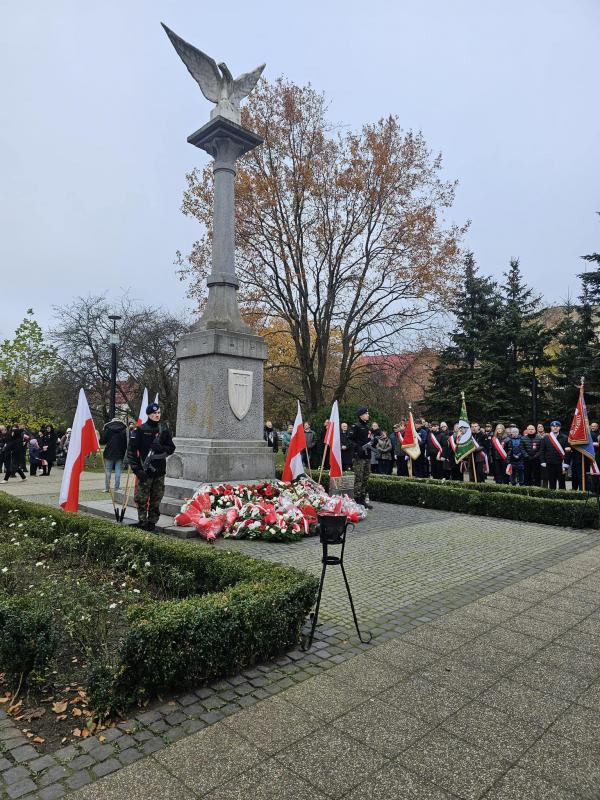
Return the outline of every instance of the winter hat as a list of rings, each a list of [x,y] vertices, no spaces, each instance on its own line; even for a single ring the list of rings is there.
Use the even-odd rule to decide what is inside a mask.
[[[158,403],[152,403],[147,406],[146,410],[146,414],[149,415],[155,413],[160,410],[160,407]]]
[[[357,411],[357,416],[360,417],[367,413],[368,413],[368,407],[360,407]]]

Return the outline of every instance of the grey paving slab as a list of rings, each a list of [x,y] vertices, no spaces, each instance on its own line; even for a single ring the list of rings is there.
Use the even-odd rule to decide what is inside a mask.
[[[188,790],[171,771],[163,767],[152,760],[147,759],[142,762],[124,768],[105,778],[101,782],[87,786],[68,796],[70,800],[148,800],[153,797],[161,800],[195,800],[198,795]]]
[[[550,696],[525,685],[502,678],[500,682],[480,695],[479,700],[483,703],[517,717],[532,721],[541,725],[548,726],[553,722],[572,704],[568,701]]]
[[[325,796],[308,783],[285,768],[275,760],[271,759],[241,774],[234,779],[213,790],[204,796],[204,800],[325,800]]]
[[[509,715],[502,711],[484,705],[478,702],[473,702],[444,721],[441,728],[476,747],[489,751],[504,759],[515,761],[542,735],[545,729],[542,725]]]
[[[575,800],[575,795],[570,790],[566,790],[551,784],[539,776],[519,768],[513,768],[495,784],[489,793],[485,795],[486,800]]]
[[[577,703],[582,706],[598,711],[600,711],[600,682],[597,682],[592,685],[577,698]]]
[[[436,724],[419,719],[375,698],[373,698],[332,721],[333,725],[359,741],[363,742],[371,748],[390,758],[394,757],[434,728]]]
[[[474,697],[499,681],[499,675],[488,668],[482,668],[457,660],[453,654],[424,669],[419,673],[422,678],[436,685],[441,685],[460,693]]]
[[[277,754],[276,758],[284,766],[296,775],[309,781],[311,785],[331,798],[338,798],[366,779],[370,773],[382,767],[386,760],[381,754],[334,728],[324,728],[312,735],[308,736]]]
[[[255,746],[224,724],[218,724],[207,728],[180,741],[153,755],[152,758],[182,782],[191,792],[201,795],[232,779],[249,768],[266,759],[266,755]],[[146,762],[145,760],[131,767],[141,769]]]
[[[402,766],[396,763],[391,763],[369,776],[367,780],[346,795],[345,800],[449,800],[456,797],[445,792],[431,783],[422,779]]]
[[[566,700],[574,701],[582,692],[592,684],[593,678],[583,676],[578,674],[556,669],[551,666],[535,661],[531,661],[523,664],[515,669],[510,675],[510,679],[515,682],[522,683],[546,694]]]
[[[312,716],[324,721],[329,721],[341,715],[368,700],[370,695],[353,686],[349,686],[346,682],[339,681],[336,677],[331,677],[326,673],[314,677],[286,691],[284,697],[286,702],[298,707]]]
[[[600,742],[600,712],[592,709],[587,708],[577,705],[573,705],[551,726],[551,732],[560,736],[568,738],[574,741],[597,746]]]
[[[418,676],[413,676],[380,694],[379,699],[405,712],[428,721],[440,722],[470,702],[469,697],[442,686],[438,686],[429,682]]]
[[[426,738],[407,750],[399,756],[399,761],[426,780],[430,780],[445,790],[467,800],[477,800],[500,777],[509,769],[509,763],[494,755],[474,747],[445,732],[441,731]]]
[[[379,659],[387,663],[401,672],[410,673],[437,661],[442,657],[440,653],[417,646],[408,641],[405,636],[400,639],[393,639],[379,646],[375,647],[369,652],[373,659]]]
[[[224,724],[229,728],[259,746],[261,750],[270,754],[276,753],[287,745],[311,733],[323,724],[322,720],[280,697],[272,697],[240,714],[234,715],[226,720]]]
[[[597,745],[588,745],[559,736],[549,731],[517,762],[519,767],[539,775],[546,780],[574,793],[589,798],[597,798],[600,785],[600,762]]]

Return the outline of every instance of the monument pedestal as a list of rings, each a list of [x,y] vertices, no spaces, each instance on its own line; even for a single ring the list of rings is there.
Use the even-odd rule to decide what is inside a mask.
[[[167,504],[172,512],[173,500],[189,497],[193,487],[205,482],[253,482],[275,478],[274,454],[263,439],[263,364],[268,351],[261,336],[214,328],[194,331],[181,339],[177,347],[179,366],[178,413],[177,435],[174,439],[177,451],[167,460],[167,478],[165,484],[165,514]]]

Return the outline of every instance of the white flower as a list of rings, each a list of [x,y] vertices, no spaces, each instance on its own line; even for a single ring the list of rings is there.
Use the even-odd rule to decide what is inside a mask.
[[[37,567],[39,567],[44,565],[44,563],[43,561],[39,561],[34,565]]]
[[[133,592],[137,594],[140,594],[141,593],[139,589],[133,589]]]
[[[54,521],[52,523],[51,521],[51,526],[54,527],[58,524]],[[75,535],[77,535],[76,533]]]
[[[109,610],[116,608],[117,603],[111,603],[109,606]]]
[[[146,561],[144,566],[146,567],[150,567],[151,565],[152,564],[148,561]]]
[[[127,583],[126,585],[126,583],[122,583],[121,586],[121,588],[126,588]]]
[[[8,567],[3,567],[2,570],[3,575],[4,573],[8,572]]]
[[[23,527],[23,523],[19,523],[17,526],[18,528],[22,528]]]
[[[11,528],[15,526],[15,523],[10,523],[9,526],[9,528]]]
[[[138,564],[134,563],[131,565],[131,569],[137,569],[137,565]]]

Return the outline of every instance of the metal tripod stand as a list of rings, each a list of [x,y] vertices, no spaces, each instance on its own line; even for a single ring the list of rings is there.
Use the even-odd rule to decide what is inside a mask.
[[[312,623],[310,633],[305,637],[301,646],[302,651],[308,651],[312,645],[317,624],[323,588],[326,574],[327,566],[340,566],[348,596],[355,626],[359,639],[364,645],[372,640],[372,632],[366,631],[368,638],[364,638],[360,630],[349,583],[343,564],[347,529],[350,524],[354,530],[354,523],[347,523],[346,517],[319,515],[319,531],[323,551],[322,562],[322,570],[315,609],[312,615]],[[330,555],[328,549],[330,545],[341,545],[340,556]]]

